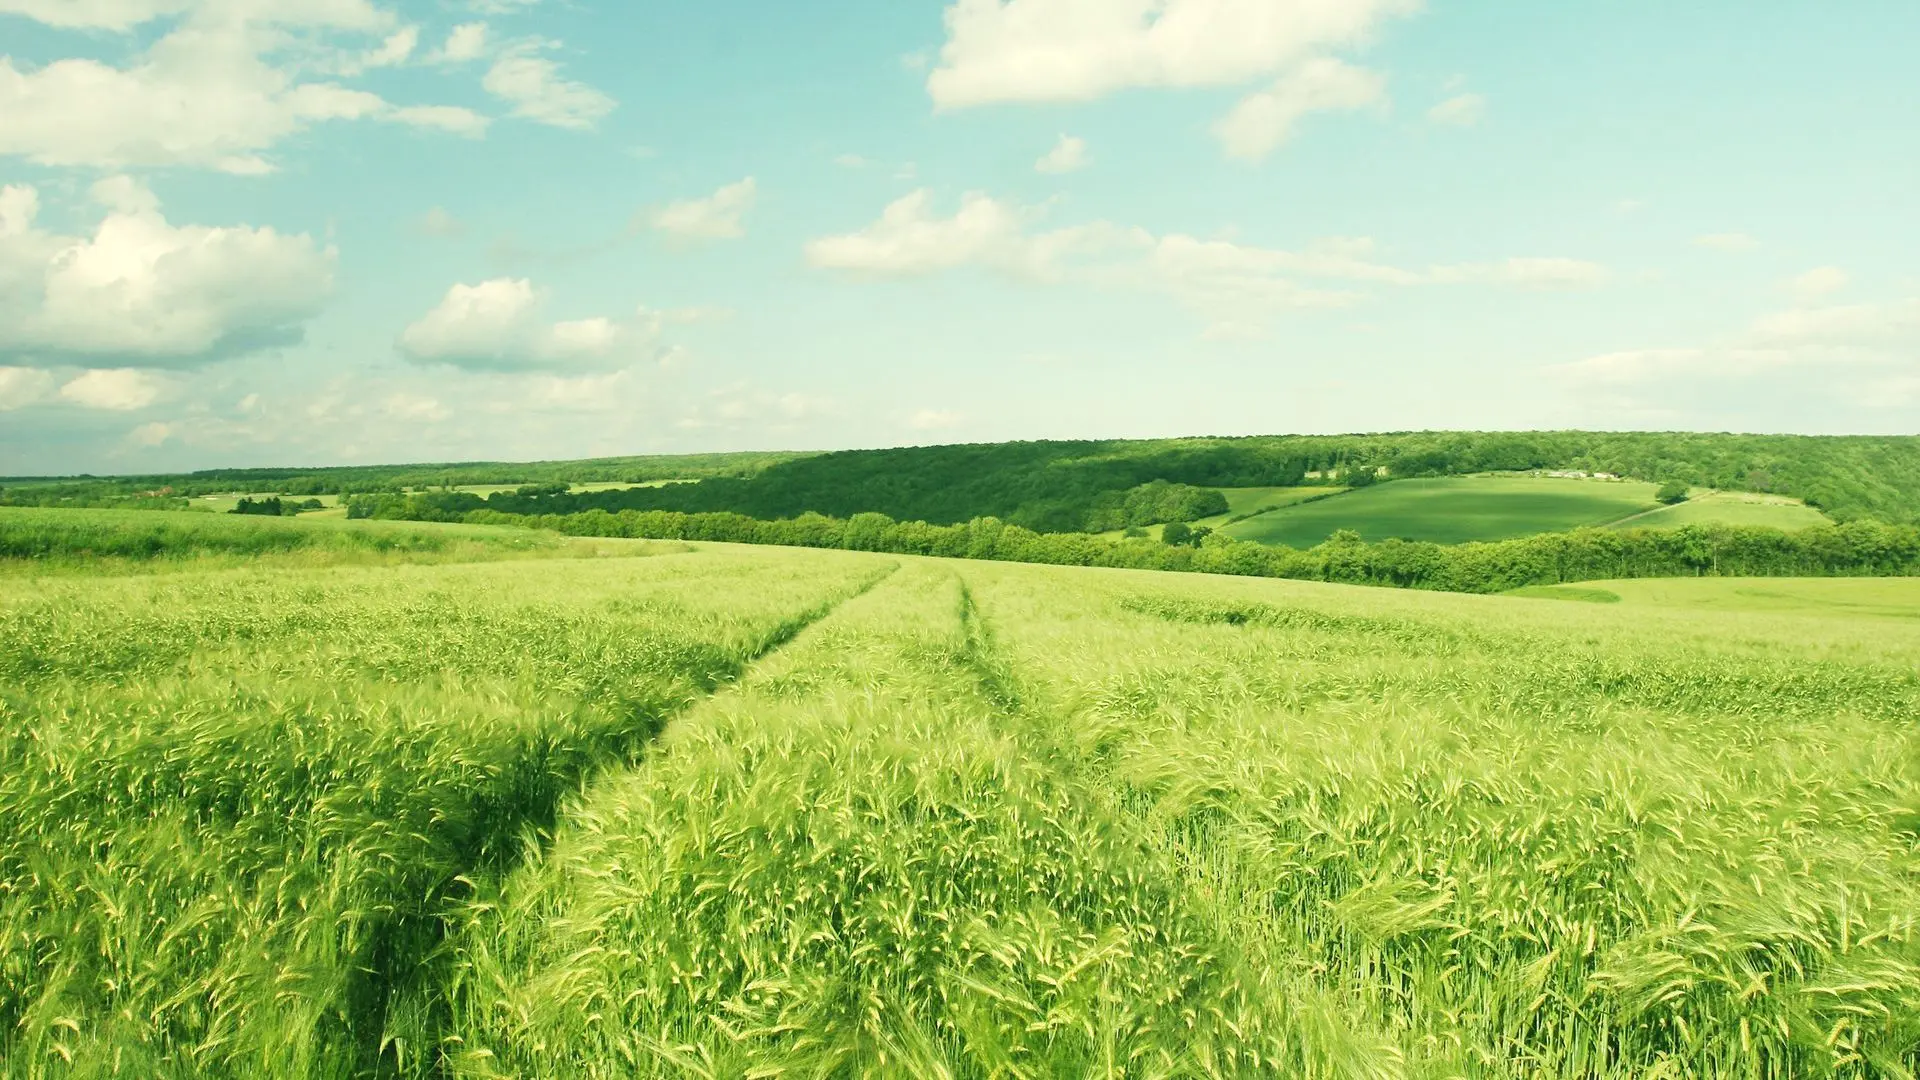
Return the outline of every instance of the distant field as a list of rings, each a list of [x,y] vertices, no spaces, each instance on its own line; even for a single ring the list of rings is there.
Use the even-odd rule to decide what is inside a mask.
[[[660,487],[673,484],[694,482],[687,480],[658,480],[639,483],[605,482],[575,483],[571,487],[571,493],[580,493]],[[501,492],[512,492],[525,485],[517,484],[498,484],[494,485],[465,485],[457,487],[452,490],[475,494],[484,497]]]
[[[1830,616],[1848,618],[1920,619],[1920,578],[1821,578],[1817,579],[1665,578],[1581,583],[1576,586],[1548,586],[1519,590],[1511,595],[1549,599],[1619,603],[1635,606],[1730,612]]]
[[[1689,501],[1614,523],[1612,527],[1675,528],[1691,524],[1712,524],[1773,527],[1785,529],[1796,529],[1831,523],[1829,519],[1819,511],[1795,499],[1754,493],[1706,491],[1696,494]]]
[[[1240,539],[1299,548],[1316,546],[1339,529],[1351,529],[1370,541],[1398,538],[1446,543],[1504,539],[1537,533],[1600,525],[1655,507],[1656,484],[1635,482],[1609,482],[1501,476],[1401,480],[1265,514],[1226,527],[1225,534]]]

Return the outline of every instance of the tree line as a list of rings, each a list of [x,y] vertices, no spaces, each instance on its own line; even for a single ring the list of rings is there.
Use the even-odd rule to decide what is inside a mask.
[[[550,529],[567,535],[751,543],[1051,564],[1198,572],[1491,594],[1527,586],[1619,578],[1694,576],[1900,576],[1920,573],[1920,526],[1857,522],[1792,531],[1750,526],[1693,525],[1675,529],[1583,529],[1501,541],[1452,545],[1396,540],[1369,543],[1345,529],[1311,550],[1274,547],[1209,533],[1192,544],[1074,533],[1044,533],[988,516],[950,525],[902,521],[872,511],[839,518],[810,512],[786,519],[758,519],[726,511],[690,513],[659,510],[528,515],[473,508],[457,514],[436,510],[418,496],[412,504],[382,503],[383,516]],[[369,517],[376,507],[368,500],[350,508],[350,513]]]
[[[295,495],[388,493],[478,485],[570,485],[593,482],[697,481],[621,491],[497,496],[489,508],[515,513],[566,513],[596,510],[730,511],[761,519],[789,518],[809,511],[840,517],[871,511],[899,519],[952,525],[990,516],[1039,532],[1088,531],[1116,519],[1094,519],[1139,486],[1156,481],[1199,487],[1290,486],[1541,469],[1580,469],[1649,481],[1798,496],[1840,521],[1920,522],[1920,437],[1561,432],[1409,432],[1345,435],[994,443],[833,452],[655,456],[556,462],[221,470],[166,476],[0,481],[0,505],[176,505],[183,496],[248,491]]]
[[[1094,532],[1129,524],[1111,512],[1145,485],[1158,482],[1195,488],[1324,485],[1355,486],[1379,480],[1565,468],[1604,472],[1665,484],[1769,492],[1801,497],[1838,520],[1920,521],[1920,439],[1901,437],[1821,437],[1659,433],[1430,433],[1091,442],[1026,442],[837,452],[790,459],[747,476],[627,490],[529,495],[507,492],[487,499],[486,508],[518,514],[562,514],[592,511],[663,510],[692,513],[728,511],[768,521],[813,512],[841,518],[868,511],[947,526],[990,516],[1038,532]]]

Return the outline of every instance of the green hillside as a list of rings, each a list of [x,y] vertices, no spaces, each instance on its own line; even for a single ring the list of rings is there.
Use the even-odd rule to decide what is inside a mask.
[[[465,488],[482,490],[436,492],[429,512],[451,517],[482,508],[526,514],[637,510],[738,513],[757,518],[883,513],[895,519],[951,524],[988,516],[1045,532],[1105,531],[1133,492],[1150,483],[1233,489],[1341,486],[1345,476],[1367,470],[1397,481],[1541,470],[1608,471],[1646,484],[1680,480],[1699,488],[1780,495],[1804,500],[1838,521],[1920,522],[1920,438],[1775,436],[1671,433],[1517,432],[1419,432],[1398,434],[1003,443],[796,454],[672,456],[567,462],[379,467],[320,470],[230,470],[173,477],[0,482],[0,504],[105,505],[131,499],[162,506],[182,495],[276,490],[283,494],[389,493],[368,502],[369,514],[391,516],[402,489]],[[631,485],[666,480],[700,482],[520,496],[519,484]]]
[[[1605,604],[1406,592],[1313,583],[719,544],[574,543],[524,529],[462,531],[500,541],[418,553],[435,563],[293,565],[286,538],[448,529],[150,514],[15,510],[0,525],[19,532],[71,514],[68,547],[170,521],[149,569],[0,558],[0,1069],[8,1077],[306,1078],[1079,1077],[1893,1078],[1920,1071],[1920,881],[1914,855],[1920,816],[1920,619],[1906,583],[1846,581],[1603,582],[1625,599]],[[545,555],[498,562],[535,537]]]
[[[1329,498],[1273,511],[1225,527],[1226,534],[1238,539],[1303,548],[1313,547],[1341,529],[1356,532],[1365,540],[1406,539],[1448,543],[1495,540],[1604,524],[1656,507],[1654,484],[1525,477],[1463,477],[1409,480],[1378,484]]]
[[[1825,515],[1795,499],[1744,492],[1707,492],[1694,492],[1688,501],[1656,510],[1614,523],[1615,528],[1673,528],[1698,524],[1716,524],[1797,529],[1828,523],[1829,519]]]

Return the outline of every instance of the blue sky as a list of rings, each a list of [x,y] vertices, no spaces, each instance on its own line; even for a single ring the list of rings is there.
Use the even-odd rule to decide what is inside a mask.
[[[1513,2],[1498,0],[1020,0],[638,3],[566,0],[0,0],[0,474],[862,446],[989,439],[1489,427],[1565,427],[1914,433],[1920,406],[1920,8],[1907,2]]]

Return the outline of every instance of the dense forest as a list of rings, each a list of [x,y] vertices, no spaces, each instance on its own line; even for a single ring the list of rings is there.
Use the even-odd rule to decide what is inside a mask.
[[[1206,516],[1209,512],[1191,488],[1281,486],[1544,469],[1583,469],[1639,479],[1798,496],[1840,521],[1920,522],[1920,438],[1592,432],[1419,432],[1357,435],[997,443],[804,454],[739,454],[645,457],[523,464],[416,465],[306,470],[222,470],[185,475],[4,483],[0,505],[178,505],[180,496],[249,490],[296,496],[343,494],[387,497],[355,500],[357,516],[456,517],[480,508],[522,515],[639,510],[730,512],[771,520],[813,512],[842,518],[867,511],[940,526],[991,516],[1036,532],[1092,531]],[[697,480],[652,488],[567,493],[564,484]],[[481,498],[444,489],[493,484],[527,486]]]

